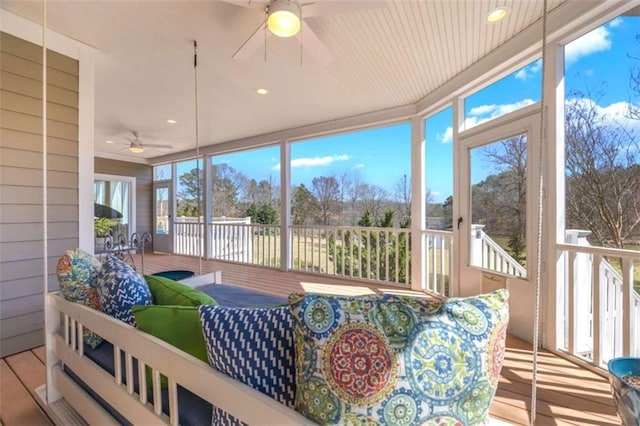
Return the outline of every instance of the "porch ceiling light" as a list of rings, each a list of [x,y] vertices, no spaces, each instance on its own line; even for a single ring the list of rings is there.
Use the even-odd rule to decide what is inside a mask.
[[[281,37],[290,37],[295,35],[299,32],[301,24],[300,17],[300,8],[295,1],[287,0],[275,0],[269,5],[268,14],[267,25],[270,31],[274,34]]]
[[[129,148],[132,153],[137,153],[135,154],[143,153],[145,148],[140,145],[133,143],[132,143]]]
[[[502,6],[494,9],[490,12],[488,13],[487,17],[487,21],[491,23],[493,23],[497,22],[501,20],[506,16],[508,12],[508,8],[504,6]]]

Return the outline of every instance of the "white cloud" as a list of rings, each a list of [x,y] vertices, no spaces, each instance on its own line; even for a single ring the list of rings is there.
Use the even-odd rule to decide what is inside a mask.
[[[476,125],[491,119],[496,118],[535,103],[532,99],[528,98],[509,104],[500,104],[482,105],[471,109],[469,113],[470,117],[466,120],[475,120]]]
[[[436,136],[439,141],[443,144],[447,144],[452,142],[453,129],[452,127],[448,127],[443,133]]]
[[[609,26],[612,28],[614,28],[618,27],[623,24],[623,19],[620,17],[618,17],[609,22]]]
[[[492,113],[494,111],[498,108],[498,105],[492,104],[490,105],[483,105],[476,107],[472,108],[468,113],[472,116],[480,116]]]
[[[515,78],[521,80],[526,80],[533,77],[533,76],[541,71],[542,67],[542,60],[537,60],[532,64],[521,69],[514,75]]]
[[[569,99],[565,102],[570,103],[577,102],[585,104],[589,107],[593,106],[598,115],[602,117],[605,121],[609,121],[610,124],[623,126],[626,130],[640,132],[640,120],[633,119],[628,117],[630,103],[623,101],[616,102],[606,106],[599,105],[591,99],[586,98],[584,99]],[[640,105],[635,105],[636,108],[640,108]]]
[[[365,167],[365,164],[361,163],[357,164],[354,167],[354,169],[361,169]]]
[[[483,123],[535,103],[532,99],[527,98],[517,102],[509,104],[498,104],[482,105],[471,109],[469,113],[469,117],[465,119],[463,129],[469,129]],[[451,143],[452,139],[453,131],[452,127],[447,127],[445,131],[436,135],[437,140],[444,144]]]
[[[349,160],[351,156],[345,154],[341,155],[337,155],[320,157],[306,157],[295,159],[291,161],[291,168],[308,167],[312,167],[325,166],[330,164],[336,161],[344,161]],[[281,165],[279,163],[272,168],[275,170],[280,170]]]
[[[565,61],[568,66],[581,58],[597,52],[609,50],[612,44],[610,38],[610,32],[603,26],[597,28],[583,36],[566,45],[565,50]]]

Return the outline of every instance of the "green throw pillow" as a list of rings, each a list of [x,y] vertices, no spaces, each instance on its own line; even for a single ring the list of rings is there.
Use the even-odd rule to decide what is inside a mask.
[[[188,353],[208,364],[207,352],[197,306],[155,305],[136,305],[131,308],[138,328]],[[147,366],[147,385],[150,390],[152,386],[152,374]],[[161,376],[161,386],[167,387],[167,377]]]
[[[154,304],[159,305],[197,306],[205,304],[217,304],[211,297],[202,292],[180,283],[171,279],[159,276],[147,275],[145,279],[153,296]]]

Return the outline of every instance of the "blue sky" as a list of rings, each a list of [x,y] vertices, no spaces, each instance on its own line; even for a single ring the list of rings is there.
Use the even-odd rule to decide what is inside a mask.
[[[410,127],[408,123],[399,125],[321,138],[292,144],[292,181],[295,185],[303,183],[309,187],[312,177],[349,174],[356,175],[361,181],[377,185],[393,193],[394,187],[404,174],[410,176]],[[602,113],[635,129],[639,133],[640,123],[627,120],[623,115],[630,100],[629,70],[632,65],[640,66],[640,60],[633,60],[629,55],[640,56],[640,45],[635,40],[640,31],[640,18],[625,17],[615,19],[572,42],[566,47],[565,80],[567,92],[578,91],[591,96]],[[465,127],[468,128],[540,100],[541,74],[541,61],[536,61],[466,99],[465,104]],[[443,202],[452,192],[452,113],[450,108],[426,119],[427,159],[426,180],[434,202]],[[279,182],[279,147],[269,147],[239,154],[232,154],[215,157],[214,163],[226,163],[250,177],[259,180],[272,178],[274,182]],[[474,183],[490,173],[490,169],[479,167],[471,168],[483,171],[474,177]],[[179,167],[179,173],[188,167]],[[640,99],[630,99],[638,104]]]

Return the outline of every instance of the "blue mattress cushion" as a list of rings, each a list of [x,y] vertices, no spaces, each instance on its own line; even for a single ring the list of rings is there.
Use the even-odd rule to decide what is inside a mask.
[[[295,376],[293,336],[293,320],[289,306],[266,308],[233,308],[209,305],[203,305],[198,308],[203,329],[209,362],[211,366],[227,375],[260,391],[290,408],[294,408],[295,388]],[[220,410],[213,408],[212,425],[239,423]]]
[[[128,264],[109,253],[106,258],[98,275],[96,286],[102,307],[103,311],[107,314],[122,321],[135,326],[135,319],[130,308],[135,305],[149,305],[153,304],[152,296],[148,286],[143,276],[137,272]]]
[[[179,423],[184,426],[191,425],[195,426],[209,424],[212,414],[212,407],[210,403],[178,385]],[[103,344],[94,349],[85,343],[84,350],[84,354],[103,369],[113,376],[115,376],[113,345],[106,340]],[[112,407],[76,376],[72,370],[65,366],[64,370],[122,425],[131,425],[131,423]],[[168,391],[165,387],[161,389],[162,410],[165,414],[169,415],[169,404]],[[137,371],[138,371],[137,361],[133,359],[133,370],[135,373],[133,379],[135,393],[139,392],[139,387]],[[153,393],[148,387],[148,402],[153,404]],[[125,372],[125,368],[122,368],[122,375],[121,379],[123,384],[127,383]],[[125,366],[125,357],[124,352],[121,352],[121,365]]]

